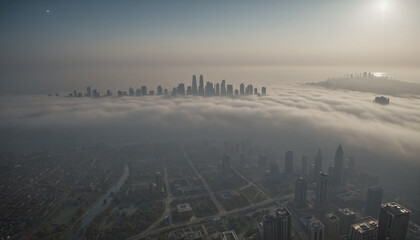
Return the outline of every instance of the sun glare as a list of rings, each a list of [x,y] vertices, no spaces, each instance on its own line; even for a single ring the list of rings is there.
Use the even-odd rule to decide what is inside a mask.
[[[388,3],[386,1],[382,1],[382,3],[381,1],[379,7],[382,12],[385,12],[386,11],[388,7]]]

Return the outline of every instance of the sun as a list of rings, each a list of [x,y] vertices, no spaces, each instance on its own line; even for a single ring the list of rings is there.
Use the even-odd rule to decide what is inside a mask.
[[[385,12],[386,11],[388,7],[388,3],[385,1],[383,1],[379,3],[379,7],[382,12]]]

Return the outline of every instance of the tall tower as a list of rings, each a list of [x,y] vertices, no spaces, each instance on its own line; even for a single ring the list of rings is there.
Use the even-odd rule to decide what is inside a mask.
[[[244,95],[245,93],[245,87],[243,83],[241,83],[240,86],[240,95]]]
[[[355,221],[356,216],[355,212],[348,208],[343,208],[345,209],[338,209],[337,213],[340,220],[340,235],[345,235],[349,234],[350,228],[350,227]]]
[[[334,173],[335,180],[335,184],[340,185],[343,183],[343,167],[344,155],[342,146],[340,144],[337,149],[336,151],[334,164],[334,168],[335,174]]]
[[[308,240],[324,240],[324,231],[325,227],[318,219],[311,221],[308,226]]]
[[[340,239],[340,234],[339,230],[340,220],[335,214],[331,213],[325,215],[324,224],[325,222],[325,240],[333,240]]]
[[[313,175],[314,177],[314,181],[316,181],[316,179],[321,171],[322,171],[322,157],[321,150],[319,149],[316,156],[314,160],[314,171]]]
[[[347,239],[352,240],[377,240],[378,221],[372,218],[372,217],[368,217],[364,219],[360,223],[352,224],[350,228],[349,238]]]
[[[203,75],[200,75],[199,84],[199,89],[198,91],[200,96],[204,96],[204,84]]]
[[[328,175],[323,173],[319,173],[317,179],[317,183],[316,200],[316,204],[319,206],[323,206],[326,204],[327,198],[327,191],[328,179]]]
[[[222,80],[221,87],[221,96],[226,96],[227,92],[226,91],[226,84],[225,80]]]
[[[193,75],[192,78],[192,93],[193,95],[197,95],[197,86],[196,75]]]
[[[293,160],[294,156],[292,151],[286,151],[285,154],[285,173],[288,174],[293,174]]]
[[[301,177],[297,179],[296,178],[295,185],[294,202],[296,206],[301,207],[306,205],[307,193],[307,183],[305,179]]]
[[[406,238],[409,220],[410,211],[404,207],[397,203],[393,202],[389,203],[381,204],[381,208],[379,216],[378,231],[378,240],[386,239],[395,240],[405,240]]]
[[[276,209],[275,213],[269,214],[263,216],[262,226],[263,240],[291,240],[291,214],[286,207]]]
[[[378,218],[381,207],[383,192],[383,187],[379,186],[372,186],[368,188],[367,193],[366,203],[365,210],[365,215],[370,216],[376,218]]]

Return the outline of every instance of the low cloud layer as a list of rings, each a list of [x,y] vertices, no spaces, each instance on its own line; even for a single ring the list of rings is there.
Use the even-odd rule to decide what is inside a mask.
[[[82,137],[95,131],[109,136],[126,135],[131,137],[161,139],[176,139],[213,137],[259,139],[289,149],[297,149],[302,152],[315,153],[317,148],[334,148],[340,143],[352,152],[367,152],[380,157],[384,156],[404,161],[417,161],[420,154],[420,99],[391,98],[391,104],[386,106],[373,103],[374,94],[346,91],[336,91],[308,86],[288,86],[276,89],[270,88],[269,95],[261,97],[254,96],[234,98],[168,97],[159,96],[141,97],[103,98],[99,99],[34,96],[1,96],[0,128],[7,132],[11,132],[15,129],[63,131],[69,129]]]

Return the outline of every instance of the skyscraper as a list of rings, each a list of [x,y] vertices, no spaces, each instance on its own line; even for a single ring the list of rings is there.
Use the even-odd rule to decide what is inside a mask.
[[[294,155],[292,151],[286,151],[285,154],[285,173],[288,174],[293,174],[293,161]]]
[[[348,208],[344,208],[342,209],[338,209],[337,214],[340,220],[340,236],[349,234],[350,228],[351,225],[355,223],[355,220],[356,216],[355,212]]]
[[[146,96],[147,94],[147,86],[141,86],[141,94],[142,96]]]
[[[226,94],[229,96],[233,96],[233,85],[229,84],[227,84],[227,89]]]
[[[343,149],[341,145],[340,143],[336,151],[334,165],[334,178],[335,184],[340,185],[343,183],[343,164],[344,158]]]
[[[222,80],[221,87],[221,96],[226,96],[226,92],[227,94],[226,89],[226,84],[225,80]]]
[[[199,84],[199,89],[198,91],[200,96],[204,96],[204,84],[203,75],[200,75]]]
[[[87,91],[86,95],[87,97],[91,97],[92,96],[91,87],[89,86],[87,87]]]
[[[216,96],[220,96],[220,85],[221,84],[217,83],[215,85],[215,94]]]
[[[157,95],[162,95],[163,94],[162,87],[159,85],[157,88]]]
[[[134,96],[134,88],[130,87],[129,90],[129,96]]]
[[[324,231],[325,227],[319,220],[315,219],[309,223],[308,228],[308,240],[324,240]]]
[[[276,209],[275,213],[269,214],[263,216],[262,226],[262,230],[263,240],[291,240],[291,214],[286,207]]]
[[[383,192],[383,187],[379,186],[372,186],[368,188],[367,193],[365,210],[365,214],[366,216],[370,216],[376,218],[378,218],[381,207]]]
[[[245,93],[245,87],[243,83],[241,83],[240,86],[240,95],[244,95]]]
[[[306,156],[304,155],[303,154],[302,159],[301,172],[301,176],[307,176],[308,166],[308,160]]]
[[[321,172],[321,173],[318,174],[317,181],[316,201],[316,204],[319,206],[324,206],[327,200],[327,193],[328,179],[328,175]]]
[[[314,181],[316,181],[316,179],[319,174],[322,170],[322,157],[321,150],[319,149],[316,156],[314,160]]]
[[[177,95],[185,95],[185,84],[183,83],[179,83],[177,89]]]
[[[262,87],[262,91],[261,89],[262,92],[262,95],[266,95],[266,87]]]
[[[340,220],[335,214],[331,213],[327,214],[326,214],[324,219],[325,227],[325,240],[333,240],[340,239],[340,234],[339,230]]]
[[[364,219],[363,218],[362,222],[354,224],[351,225],[349,235],[349,240],[377,240],[378,221],[372,218],[373,217],[369,217]]]
[[[390,203],[386,203],[381,205],[379,217],[378,230],[378,240],[384,240],[388,239],[393,240],[405,240],[406,238],[409,220],[410,211],[404,207],[397,203],[392,202]]]
[[[197,95],[197,86],[196,75],[193,75],[192,78],[192,91],[193,95]]]
[[[306,205],[307,195],[307,183],[305,179],[301,177],[297,179],[296,178],[295,185],[294,202],[297,207],[302,207]]]

